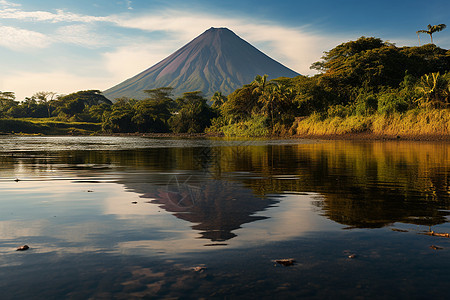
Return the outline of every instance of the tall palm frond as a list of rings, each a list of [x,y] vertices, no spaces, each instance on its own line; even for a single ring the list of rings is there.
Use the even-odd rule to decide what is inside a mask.
[[[433,25],[429,24],[428,23],[427,30],[419,30],[415,32],[417,33],[419,40],[419,47],[420,45],[420,39],[419,34],[421,33],[425,33],[429,35],[430,35],[431,42],[433,45],[433,36],[432,38],[433,33],[442,31],[443,30],[446,28],[446,24]]]

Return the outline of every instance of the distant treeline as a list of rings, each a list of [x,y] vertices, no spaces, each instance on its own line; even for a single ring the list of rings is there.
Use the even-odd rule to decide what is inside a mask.
[[[321,60],[310,67],[321,73],[312,77],[302,76],[269,80],[266,75],[257,75],[254,81],[225,96],[218,92],[209,100],[197,91],[184,93],[180,98],[173,99],[170,86],[146,91],[148,97],[143,100],[124,98],[116,99],[112,102],[95,90],[77,92],[69,95],[60,96],[47,92],[40,92],[21,102],[15,100],[14,93],[0,91],[0,119],[21,118],[36,118],[67,122],[88,122],[101,124],[101,131],[106,133],[163,132],[187,133],[214,132],[232,136],[256,136],[288,134],[337,134],[351,132],[377,131],[381,133],[389,128],[394,134],[396,125],[405,131],[416,122],[432,123],[429,128],[441,127],[439,134],[447,134],[445,122],[450,119],[448,109],[450,90],[450,51],[430,44],[419,47],[399,47],[375,37],[362,37],[357,40],[343,43],[325,53]],[[0,131],[7,131],[0,126]]]

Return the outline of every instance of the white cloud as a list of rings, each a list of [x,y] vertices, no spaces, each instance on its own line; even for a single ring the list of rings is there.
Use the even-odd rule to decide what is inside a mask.
[[[35,21],[41,22],[45,21],[46,22],[56,23],[61,22],[81,22],[85,23],[98,22],[107,22],[109,18],[105,17],[99,17],[95,16],[83,15],[67,12],[59,9],[54,13],[46,11],[24,11],[19,9],[13,8],[7,8],[0,11],[0,19],[9,19],[20,20],[30,22],[30,21],[37,22]]]
[[[4,0],[0,0],[0,7],[5,7],[3,8],[12,7],[19,7],[22,5],[15,3],[14,3]]]
[[[22,29],[6,26],[0,26],[0,46],[19,51],[25,51],[31,48],[44,48],[50,45],[51,39],[45,35],[41,33],[33,31]]]
[[[148,45],[136,44],[119,47],[113,51],[109,52],[103,54],[105,67],[114,78],[114,85],[139,73],[152,66],[163,59],[177,47],[176,42],[170,41],[169,42],[149,44]]]
[[[127,9],[132,10],[133,10],[132,3],[132,1],[130,0],[126,0],[127,8]]]
[[[94,32],[88,25],[84,24],[76,24],[74,25],[64,26],[57,29],[57,33],[54,39],[64,43],[69,43],[90,48],[94,48],[100,46],[104,44],[104,39],[99,35]]]
[[[337,42],[337,38],[325,37],[309,33],[304,30],[287,28],[279,26],[265,25],[249,25],[245,24],[236,28],[241,29],[243,34],[247,40],[254,44],[263,43],[268,43],[269,52],[263,51],[268,55],[280,62],[300,73],[305,75],[315,73],[308,68],[314,62],[319,60],[325,50],[330,49],[335,46]]]

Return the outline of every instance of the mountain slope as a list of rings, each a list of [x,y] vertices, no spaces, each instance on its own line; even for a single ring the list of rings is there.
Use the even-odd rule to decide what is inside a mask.
[[[150,68],[135,76],[103,92],[106,97],[112,100],[123,96],[141,99],[145,97],[144,90],[167,86],[174,87],[174,96],[179,96],[184,92],[200,90],[209,98],[214,92],[219,91],[226,95],[245,84],[250,83],[256,75],[268,74],[271,79],[279,77],[294,77],[300,75],[272,59],[239,37],[227,28],[210,28],[202,34],[165,59]]]

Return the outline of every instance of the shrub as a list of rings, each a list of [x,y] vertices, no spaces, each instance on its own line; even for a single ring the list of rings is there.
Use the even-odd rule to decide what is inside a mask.
[[[268,118],[264,116],[258,115],[252,117],[248,120],[224,126],[221,129],[225,136],[230,137],[257,137],[268,136],[269,132]]]
[[[401,113],[407,111],[409,107],[409,103],[404,99],[400,97],[395,93],[388,92],[388,93],[381,94],[378,99],[378,112],[382,114],[391,114],[397,112]]]

